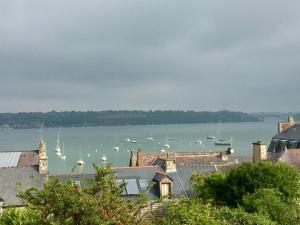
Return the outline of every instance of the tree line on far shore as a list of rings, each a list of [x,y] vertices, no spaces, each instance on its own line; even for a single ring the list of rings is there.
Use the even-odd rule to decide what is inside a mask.
[[[92,126],[103,126],[126,125],[176,124],[208,123],[226,122],[252,122],[263,121],[260,117],[241,112],[234,112],[225,110],[213,112],[209,111],[203,111],[199,112],[193,111],[175,111],[171,110],[165,111],[157,110],[141,111],[135,110],[131,111],[127,110],[117,111],[108,110],[106,111],[71,111],[59,112],[53,111],[44,113],[42,112],[30,112],[8,113],[0,113],[0,126],[10,128],[35,128],[43,126],[46,127],[69,127]]]

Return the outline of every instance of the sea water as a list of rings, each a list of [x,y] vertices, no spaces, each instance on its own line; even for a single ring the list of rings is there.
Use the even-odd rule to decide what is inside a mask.
[[[142,148],[144,152],[159,152],[163,150],[171,152],[184,152],[191,151],[195,152],[216,151],[225,150],[228,146],[215,146],[212,140],[205,138],[209,135],[224,139],[232,138],[232,146],[235,150],[235,154],[244,155],[252,155],[252,143],[257,140],[262,140],[268,145],[272,137],[276,134],[278,121],[274,120],[268,120],[264,122],[231,123],[199,124],[150,125],[126,126],[79,127],[69,128],[44,128],[43,133],[44,139],[47,144],[47,155],[49,159],[49,170],[50,174],[72,173],[72,171],[79,172],[88,173],[93,171],[92,164],[102,165],[101,157],[105,155],[108,162],[115,166],[128,166],[130,155],[130,150],[137,151],[138,147]],[[27,150],[38,149],[38,145],[41,133],[40,129],[0,129],[0,151],[19,150]],[[55,150],[58,131],[60,134],[60,146],[66,156],[65,160],[56,156]],[[81,159],[85,162],[85,166],[77,166],[76,162]],[[114,150],[116,144],[119,148],[118,152]],[[127,140],[136,140],[136,144]],[[152,137],[153,141],[146,138]]]

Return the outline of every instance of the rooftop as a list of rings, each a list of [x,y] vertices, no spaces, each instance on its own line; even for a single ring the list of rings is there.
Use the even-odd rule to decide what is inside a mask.
[[[279,139],[283,140],[281,139],[288,140],[296,140],[300,141],[300,124],[296,124],[278,134],[273,137],[273,139]]]
[[[37,166],[38,164],[38,158],[39,158],[38,154],[38,150],[32,150],[30,151],[16,151],[4,152],[0,152],[0,168],[19,168],[31,166]]]
[[[42,179],[43,177],[39,175],[38,170],[36,167],[25,167],[23,168],[0,168],[0,197],[4,200],[3,204],[5,205],[3,206],[19,206],[24,205],[24,204],[21,199],[17,198],[18,191],[17,188],[17,183],[20,183],[22,188],[26,189],[27,188],[38,185],[38,182],[34,179],[32,178],[40,178]]]

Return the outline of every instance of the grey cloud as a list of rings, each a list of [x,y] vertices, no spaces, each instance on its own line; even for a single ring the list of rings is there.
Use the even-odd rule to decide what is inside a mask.
[[[0,106],[0,111],[38,111],[83,109],[88,110],[123,109],[178,109],[217,110],[222,109],[252,111],[300,111],[292,99],[298,99],[297,84],[299,83],[300,29],[299,1],[286,2],[269,0],[259,1],[236,0],[222,1],[158,1],[136,0],[108,1],[46,1],[31,0],[27,1],[0,1]],[[274,99],[283,103],[274,105]]]

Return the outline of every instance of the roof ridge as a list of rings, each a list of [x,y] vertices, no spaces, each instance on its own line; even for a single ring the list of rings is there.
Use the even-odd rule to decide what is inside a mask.
[[[62,173],[58,174],[49,174],[49,177],[62,176],[71,176],[86,175],[94,175],[97,173]]]
[[[156,165],[150,165],[148,166],[132,166],[134,167],[126,166],[112,167],[110,168],[115,169],[127,169],[128,168],[133,169],[148,168],[156,168],[160,166]]]

